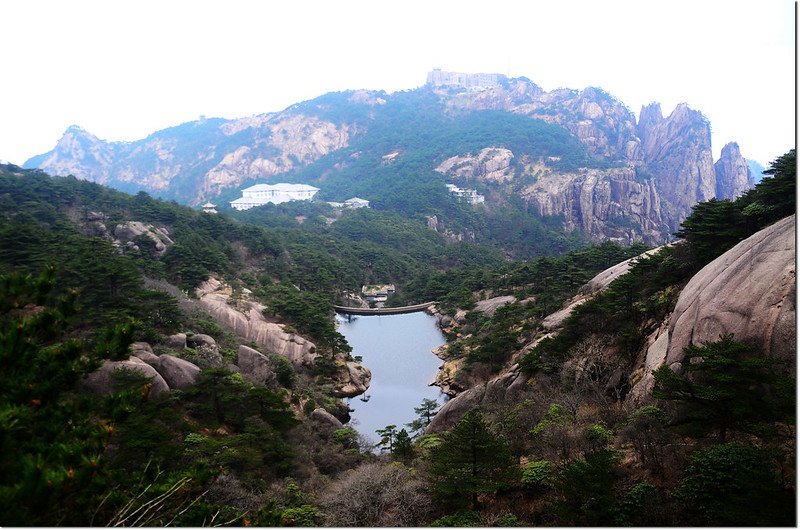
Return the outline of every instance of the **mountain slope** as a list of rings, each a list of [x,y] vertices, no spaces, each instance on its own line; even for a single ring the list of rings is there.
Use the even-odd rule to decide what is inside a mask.
[[[464,215],[443,214],[453,201],[443,184],[448,182],[475,188],[489,198],[484,209],[500,208],[521,198],[520,208],[529,216],[554,218],[567,233],[577,229],[592,240],[643,241],[653,245],[668,240],[695,203],[716,196],[731,198],[753,183],[740,171],[746,164],[738,152],[725,150],[718,175],[711,156],[710,125],[702,114],[681,104],[665,119],[657,103],[644,107],[638,120],[623,104],[599,88],[544,90],[525,78],[511,79],[480,89],[431,85],[390,95],[383,92],[353,91],[330,94],[272,113],[234,120],[212,119],[190,122],[129,143],[107,143],[78,128],[70,127],[53,151],[30,159],[25,166],[38,167],[54,174],[69,174],[131,191],[142,190],[196,206],[208,199],[226,202],[237,197],[239,188],[261,181],[300,181],[321,187],[320,198],[340,201],[356,195],[372,201],[374,207],[399,211],[407,215],[435,215],[450,232],[475,231],[476,221],[465,222]],[[459,168],[446,162],[458,156]]]

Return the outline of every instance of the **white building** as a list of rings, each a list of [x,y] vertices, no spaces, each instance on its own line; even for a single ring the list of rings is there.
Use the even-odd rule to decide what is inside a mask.
[[[367,200],[356,197],[344,201],[343,203],[345,207],[353,209],[365,207],[369,208],[369,201]]]
[[[478,194],[476,190],[472,189],[462,189],[452,184],[447,184],[448,191],[457,197],[466,201],[473,205],[485,202],[485,196]]]
[[[238,210],[244,210],[269,203],[278,204],[285,202],[300,200],[311,200],[320,189],[309,185],[301,184],[278,183],[273,185],[267,184],[258,184],[242,190],[242,197],[231,202],[231,207]]]
[[[427,84],[437,87],[442,86],[456,86],[469,89],[485,89],[499,85],[507,79],[506,75],[493,73],[475,73],[453,72],[446,72],[439,69],[435,69],[427,74]]]
[[[206,204],[202,205],[202,208],[203,212],[208,213],[218,213],[216,209],[216,205],[215,205],[209,201]]]

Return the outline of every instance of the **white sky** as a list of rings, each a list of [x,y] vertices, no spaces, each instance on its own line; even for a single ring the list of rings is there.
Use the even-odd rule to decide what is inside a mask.
[[[420,87],[433,67],[454,71],[491,72],[527,77],[544,88],[600,86],[626,104],[638,116],[642,105],[657,100],[667,116],[680,101],[704,113],[712,122],[714,159],[727,141],[738,141],[744,155],[765,165],[794,146],[796,120],[795,3],[788,0],[524,0],[357,0],[216,0],[1,0],[0,11],[0,159],[22,164],[29,157],[51,150],[69,125],[76,124],[105,140],[136,140],[163,128],[196,119],[201,115],[235,118],[279,110],[330,91],[365,88],[393,91]]]

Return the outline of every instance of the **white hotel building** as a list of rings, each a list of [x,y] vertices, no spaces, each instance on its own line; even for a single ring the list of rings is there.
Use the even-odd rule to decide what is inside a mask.
[[[231,207],[238,210],[244,210],[269,203],[278,204],[285,202],[300,200],[311,200],[320,189],[309,185],[301,184],[278,183],[273,185],[267,184],[258,184],[242,190],[242,197],[231,202]]]

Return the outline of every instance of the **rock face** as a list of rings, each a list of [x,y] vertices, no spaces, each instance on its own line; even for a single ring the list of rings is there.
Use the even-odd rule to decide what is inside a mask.
[[[431,168],[462,185],[479,187],[488,194],[485,207],[521,195],[539,215],[562,217],[565,230],[581,229],[595,241],[610,239],[626,244],[636,240],[655,245],[667,242],[695,203],[715,197],[735,197],[752,184],[737,146],[727,145],[715,167],[712,157],[710,124],[702,114],[681,103],[665,119],[657,102],[643,107],[638,119],[623,103],[599,88],[544,90],[529,80],[521,77],[478,90],[458,90],[451,87],[425,87],[407,97],[437,98],[444,113],[456,118],[470,112],[492,110],[525,116],[567,129],[585,148],[589,155],[604,164],[593,169],[577,168],[570,173],[556,169],[560,157],[540,153],[532,141],[497,141],[447,159],[430,161]],[[226,190],[299,169],[352,144],[355,137],[369,137],[373,124],[379,124],[393,97],[382,92],[359,91],[348,94],[329,94],[312,101],[294,105],[283,111],[234,120],[202,119],[166,129],[134,142],[106,142],[75,126],[68,129],[53,151],[30,159],[25,167],[37,167],[54,174],[71,174],[131,192],[143,190],[196,206]],[[323,187],[329,175],[347,168],[350,158],[375,159],[375,169],[407,156],[380,143],[380,152],[349,152],[312,182]],[[434,228],[449,238],[470,239],[469,233],[451,233],[446,226],[448,219],[430,221]]]
[[[636,403],[646,400],[653,386],[652,372],[664,364],[681,371],[684,360],[684,348],[691,343],[698,345],[718,340],[721,335],[733,334],[735,340],[749,344],[764,354],[788,360],[793,374],[796,369],[796,292],[795,245],[796,217],[791,216],[766,228],[743,241],[710,263],[695,275],[681,292],[675,308],[668,320],[648,340],[648,344],[637,363],[639,367],[632,376],[633,387],[628,398]]]
[[[660,104],[652,104],[642,109],[638,129],[641,146],[642,158],[648,172],[651,176],[661,197],[662,219],[672,229],[676,229],[695,203],[712,199],[716,192],[715,175],[711,150],[711,132],[709,122],[700,112],[691,109],[683,102],[666,118],[662,118]]]
[[[169,386],[160,374],[154,368],[138,358],[134,357],[124,361],[104,361],[101,367],[86,376],[79,382],[79,386],[96,394],[103,395],[111,393],[120,389],[114,377],[114,371],[123,369],[134,371],[149,379],[149,384],[151,384],[150,395],[154,397],[162,393],[169,391]]]
[[[642,180],[634,167],[606,170],[586,169],[576,173],[547,172],[533,184],[521,189],[520,194],[540,216],[564,216],[564,228],[568,231],[579,229],[595,241],[610,240],[625,244],[642,241],[652,244],[664,242],[674,228],[662,216],[662,199],[653,180]]]
[[[493,182],[505,182],[513,179],[516,171],[510,165],[515,156],[508,148],[488,148],[483,149],[474,156],[457,156],[449,158],[436,167],[436,171],[447,175],[451,178],[470,178],[475,177],[479,180]]]
[[[796,351],[795,297],[796,291],[795,248],[796,216],[791,216],[760,231],[737,245],[709,264],[693,277],[681,293],[669,323],[670,338],[665,362],[671,366],[683,362],[683,350],[689,343],[700,344],[719,339],[720,335],[732,333],[737,341],[751,344],[764,353],[794,362]]]
[[[69,127],[52,151],[33,158],[26,163],[27,167],[37,167],[55,175],[72,175],[130,192],[141,190],[198,205],[226,188],[239,186],[246,179],[263,178],[285,172],[309,163],[330,152],[348,145],[350,134],[347,125],[338,125],[317,117],[286,111],[233,120],[201,119],[157,132],[144,139],[132,142],[106,142],[76,126]]]
[[[684,349],[690,342],[698,345],[720,339],[720,335],[733,334],[735,340],[749,344],[762,353],[788,360],[792,373],[796,372],[796,291],[795,246],[796,218],[791,216],[770,226],[741,242],[698,272],[682,290],[673,312],[648,339],[628,378],[632,388],[625,399],[635,404],[647,401],[653,386],[653,371],[666,364],[675,370],[681,370],[684,359]],[[425,432],[437,432],[450,428],[473,406],[514,400],[518,389],[528,381],[515,364],[493,380],[462,392],[444,405]],[[580,293],[564,307],[543,320],[545,329],[554,334],[572,310],[587,299],[606,288],[612,281],[628,271],[633,260],[627,260],[602,272],[581,288]],[[626,374],[616,373],[616,380],[622,380]],[[525,346],[524,351],[530,350],[536,343]]]
[[[732,142],[723,147],[720,158],[714,165],[716,177],[716,197],[719,199],[734,199],[740,196],[746,191],[755,185],[747,160],[741,155],[738,143]]]
[[[158,357],[158,363],[155,367],[158,372],[163,378],[168,385],[170,389],[184,389],[196,383],[200,378],[201,371],[199,367],[192,363],[182,359],[169,355],[164,354]]]
[[[367,368],[356,362],[349,361],[345,363],[346,370],[340,371],[341,375],[336,390],[336,395],[340,397],[353,397],[364,393],[369,387],[371,380],[371,371]]]
[[[324,408],[318,407],[312,411],[310,417],[314,420],[329,426],[334,429],[339,429],[343,428],[343,424],[334,416],[325,410]]]
[[[146,224],[136,221],[127,221],[129,222],[117,225],[114,231],[114,235],[120,243],[131,242],[135,237],[144,236],[152,240],[156,253],[160,256],[164,254],[168,248],[174,244],[170,237],[166,228],[162,227],[156,227],[151,224]]]
[[[264,305],[251,301],[243,302],[240,308],[234,307],[228,303],[230,293],[222,283],[212,278],[197,288],[197,295],[201,304],[214,318],[220,324],[230,329],[237,335],[247,342],[254,342],[265,351],[273,352],[287,357],[296,368],[310,365],[316,357],[316,348],[313,343],[296,334],[285,332],[282,325],[269,322],[263,316]]]
[[[237,358],[237,364],[243,377],[250,382],[256,385],[260,385],[271,386],[276,380],[274,364],[265,355],[254,349],[240,344],[238,351]]]
[[[296,334],[286,332],[283,325],[267,321],[263,313],[264,305],[251,300],[238,301],[234,306],[230,299],[231,289],[215,278],[211,278],[198,287],[196,292],[201,304],[219,324],[231,330],[245,342],[255,342],[262,351],[282,355],[290,361],[296,370],[311,367],[318,356],[315,344]],[[349,397],[361,394],[368,388],[371,380],[371,372],[358,363],[337,358],[335,362],[337,369],[334,379],[334,392],[341,397]],[[272,363],[267,358],[251,348],[241,347],[238,353],[241,373],[253,382],[266,383],[270,379],[267,373]],[[198,335],[186,339],[190,344]]]

